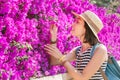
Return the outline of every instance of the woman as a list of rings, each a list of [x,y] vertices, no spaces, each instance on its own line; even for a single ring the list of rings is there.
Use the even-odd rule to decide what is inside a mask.
[[[83,13],[79,15],[77,13],[73,12],[71,13],[73,13],[75,17],[75,21],[72,25],[71,35],[72,33],[72,35],[77,37],[81,42],[81,46],[78,51],[77,54],[75,53],[78,48],[78,47],[75,48],[70,51],[71,52],[66,55],[63,55],[55,45],[57,33],[57,28],[56,26],[52,26],[54,27],[50,29],[51,35],[51,40],[52,44],[48,44],[45,46],[45,50],[46,50],[48,54],[55,57],[67,70],[69,75],[75,80],[104,80],[99,70],[100,66],[105,72],[105,69],[107,62],[108,57],[107,52],[107,51],[106,47],[102,44],[101,45],[99,40],[99,39],[97,35],[100,30],[102,29],[103,25],[102,21],[99,18],[96,14],[91,11],[88,10]],[[94,45],[98,44],[99,43],[100,45],[94,50],[94,54],[92,58],[91,59],[90,53]],[[76,59],[76,68],[73,67],[69,62],[73,60]]]

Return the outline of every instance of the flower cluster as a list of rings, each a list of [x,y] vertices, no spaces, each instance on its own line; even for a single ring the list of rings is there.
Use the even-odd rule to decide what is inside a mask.
[[[119,7],[118,5],[117,10],[116,12],[120,14],[120,5]]]
[[[100,39],[107,47],[109,52],[110,52],[114,55],[116,59],[120,60],[120,53],[119,55],[120,47],[120,35],[119,37],[120,31],[120,26],[119,21],[120,23],[120,18],[115,14],[107,14],[107,13],[106,9],[102,7],[98,7],[95,5],[90,3],[89,0],[38,0],[0,0],[0,52],[0,80],[8,80],[6,79],[15,80],[29,80],[30,77],[39,77],[47,75],[53,75],[59,73],[63,73],[67,70],[62,66],[52,66],[50,65],[49,56],[44,50],[44,45],[48,44],[50,40],[50,35],[49,30],[50,24],[54,22],[57,25],[58,29],[58,41],[57,45],[60,50],[62,53],[70,51],[73,47],[80,45],[80,43],[76,38],[72,37],[70,37],[71,24],[73,23],[73,16],[70,11],[74,11],[80,14],[86,10],[90,10],[94,12],[100,17],[104,24],[104,28],[99,34]],[[118,11],[119,13],[119,8]]]

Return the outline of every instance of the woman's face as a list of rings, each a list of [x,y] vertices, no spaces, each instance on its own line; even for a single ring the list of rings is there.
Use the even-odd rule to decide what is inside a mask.
[[[73,36],[80,37],[80,38],[85,36],[85,31],[86,31],[84,26],[85,24],[84,20],[79,16],[80,17],[76,17],[74,23],[72,24],[72,28],[71,33]]]

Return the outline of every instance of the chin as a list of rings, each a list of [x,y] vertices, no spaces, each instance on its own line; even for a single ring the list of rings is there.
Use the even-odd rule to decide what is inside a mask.
[[[72,36],[77,37],[77,33],[76,35],[74,31],[72,31],[70,32]]]
[[[72,36],[77,37],[77,35],[73,33],[71,33]]]

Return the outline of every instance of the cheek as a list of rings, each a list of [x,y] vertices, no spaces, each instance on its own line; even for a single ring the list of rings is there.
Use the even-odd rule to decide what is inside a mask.
[[[76,29],[76,33],[79,35],[81,35],[85,34],[85,28],[83,27],[79,27]]]
[[[76,35],[76,36],[85,34],[85,29],[83,25],[79,24],[76,24],[72,25],[72,32],[71,30],[72,34]]]
[[[82,30],[81,26],[76,26],[76,30],[77,32],[81,32],[83,29]]]
[[[76,36],[80,35],[80,34],[82,30],[81,31],[80,26],[74,26],[72,33],[73,34]]]

